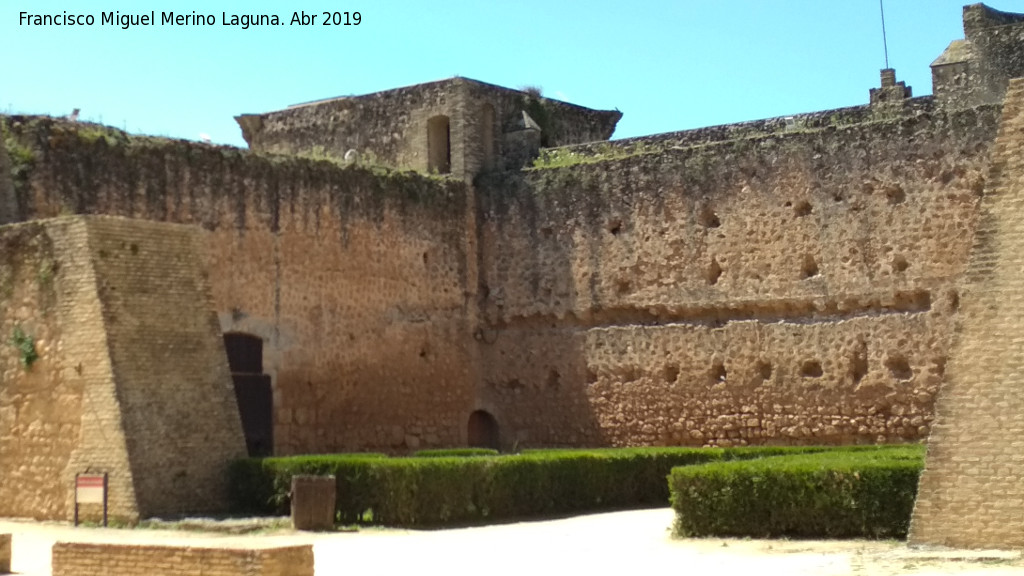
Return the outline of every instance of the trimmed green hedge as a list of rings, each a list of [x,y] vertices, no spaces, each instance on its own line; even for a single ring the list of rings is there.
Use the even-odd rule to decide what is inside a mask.
[[[673,469],[669,477],[672,506],[676,512],[675,531],[676,536],[718,536],[847,538],[851,537],[904,538],[907,533],[924,457],[924,446],[884,446],[880,447],[834,450],[822,454],[782,456],[739,462],[718,462]]]
[[[495,456],[499,455],[499,451],[494,449],[484,448],[453,448],[449,449],[439,449],[421,450],[414,453],[413,457],[468,457],[491,456]]]
[[[231,468],[235,509],[247,513],[287,513],[291,477],[296,474],[334,474],[338,480],[337,517],[341,523],[368,523],[398,526],[430,526],[490,522],[519,518],[664,505],[670,496],[665,478],[673,467],[724,460],[758,458],[764,456],[818,452],[829,449],[820,447],[753,447],[728,449],[684,448],[639,448],[583,450],[549,450],[494,457],[367,458],[361,455],[311,456],[241,460]]]

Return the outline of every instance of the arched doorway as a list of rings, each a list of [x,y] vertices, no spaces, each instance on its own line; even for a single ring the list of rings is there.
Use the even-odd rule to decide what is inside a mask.
[[[475,447],[499,449],[500,445],[499,428],[496,420],[489,412],[482,410],[477,410],[470,414],[468,425],[468,446]]]
[[[263,341],[260,337],[241,333],[225,333],[224,339],[237,402],[248,452],[250,456],[270,456],[273,450],[273,398],[270,377],[263,373]]]
[[[441,115],[430,118],[427,123],[428,170],[440,174],[446,174],[451,172],[450,129],[449,117]]]

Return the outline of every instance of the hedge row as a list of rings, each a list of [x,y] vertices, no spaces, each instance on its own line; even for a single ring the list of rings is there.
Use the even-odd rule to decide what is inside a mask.
[[[449,449],[437,449],[421,450],[414,453],[413,457],[466,457],[489,456],[495,456],[499,455],[499,451],[494,449],[484,448],[453,448]]]
[[[680,448],[644,448],[596,450],[548,450],[514,455],[483,457],[375,458],[362,455],[310,456],[240,460],[232,466],[232,482],[237,512],[282,514],[288,511],[291,476],[298,474],[334,474],[338,480],[337,517],[342,524],[368,523],[398,526],[432,526],[490,522],[518,518],[665,505],[669,497],[666,478],[672,467],[718,461],[824,451],[823,447],[750,447],[729,449]]]
[[[891,446],[865,450],[842,450],[813,455],[780,456],[741,462],[717,462],[696,466],[674,468],[669,477],[672,506],[676,512],[675,529],[676,536],[718,536],[847,538],[851,537],[904,538],[907,533],[924,457],[924,446]]]

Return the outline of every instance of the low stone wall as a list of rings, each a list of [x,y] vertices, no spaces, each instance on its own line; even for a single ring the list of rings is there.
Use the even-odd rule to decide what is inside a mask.
[[[12,544],[12,536],[9,534],[0,534],[0,574],[6,574],[11,572]]]
[[[250,549],[201,548],[165,546],[142,546],[58,542],[52,547],[52,576],[76,576],[84,574],[116,574],[120,576],[151,576],[191,574],[202,574],[208,576],[302,576],[314,574],[314,558],[311,546],[297,546]]]

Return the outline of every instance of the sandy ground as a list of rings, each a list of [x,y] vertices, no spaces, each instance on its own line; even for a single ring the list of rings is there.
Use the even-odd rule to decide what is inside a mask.
[[[810,575],[982,575],[987,576],[1024,575],[1024,560],[1018,552],[913,550],[901,542],[702,539],[677,540],[670,538],[671,509],[658,509],[582,516],[568,519],[440,531],[369,529],[348,533],[314,534],[285,531],[239,536],[173,530],[72,528],[68,525],[0,520],[0,533],[13,533],[13,572],[28,576],[50,576],[50,548],[55,541],[71,541],[253,547],[313,543],[318,575],[350,573],[362,576],[419,573],[453,576],[525,576],[583,574],[593,575],[668,572],[691,574],[779,576]]]

